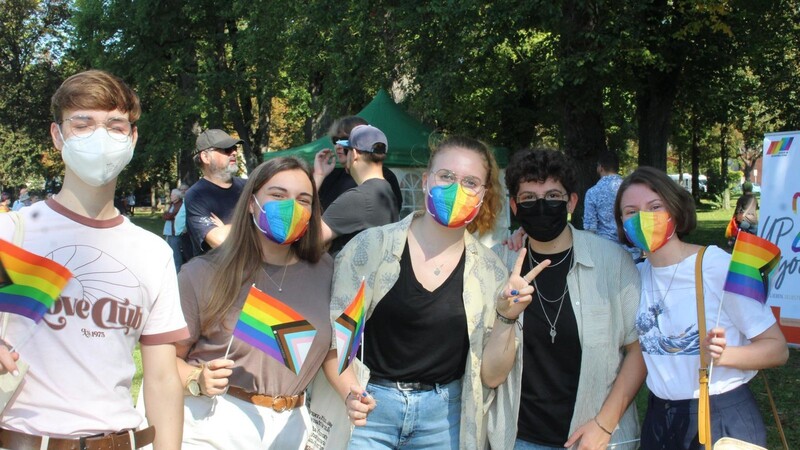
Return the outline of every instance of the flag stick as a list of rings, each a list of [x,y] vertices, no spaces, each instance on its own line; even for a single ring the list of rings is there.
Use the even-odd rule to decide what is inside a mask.
[[[35,326],[39,324],[35,324],[33,329],[20,343],[16,344],[11,348],[10,353],[17,351],[26,344],[27,344],[40,327]]]
[[[223,359],[227,359],[232,343],[234,336],[232,335],[230,339],[224,356]]]

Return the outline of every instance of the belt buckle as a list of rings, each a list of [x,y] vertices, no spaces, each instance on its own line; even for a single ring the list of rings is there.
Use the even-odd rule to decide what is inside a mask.
[[[272,409],[277,412],[280,413],[284,412],[289,409],[289,399],[285,396],[280,395],[273,397]],[[278,406],[279,401],[282,401],[282,406]]]
[[[396,383],[398,390],[406,392],[414,390],[414,385],[417,383],[403,382],[397,381]]]

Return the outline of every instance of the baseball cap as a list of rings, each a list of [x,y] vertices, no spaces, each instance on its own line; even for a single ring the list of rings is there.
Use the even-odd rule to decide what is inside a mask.
[[[226,149],[245,142],[243,140],[234,138],[222,130],[218,129],[208,129],[199,134],[196,141],[196,149],[195,153],[211,148]]]
[[[385,134],[378,128],[368,125],[359,125],[351,130],[349,138],[349,146],[361,152],[369,152],[379,154],[384,154],[388,152],[388,143]]]

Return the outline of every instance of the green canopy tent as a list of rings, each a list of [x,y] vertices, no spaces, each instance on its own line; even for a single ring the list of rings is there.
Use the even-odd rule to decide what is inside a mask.
[[[385,90],[379,90],[374,99],[356,115],[363,118],[372,125],[380,129],[386,134],[389,145],[389,149],[384,164],[389,168],[404,167],[427,167],[429,152],[429,138],[433,132],[431,128],[421,123],[393,101]],[[333,148],[329,136],[325,135],[317,140],[289,149],[265,153],[263,157],[266,161],[276,156],[297,156],[312,164],[315,154],[325,148]],[[501,167],[506,165],[508,158],[507,152],[503,149],[495,149],[495,155]]]
[[[429,140],[434,131],[416,119],[394,102],[386,91],[380,90],[369,104],[356,114],[383,131],[387,135],[388,151],[384,165],[392,170],[397,177],[403,194],[402,217],[416,210],[424,209],[425,195],[422,189],[422,174],[427,166],[430,153]],[[314,157],[321,149],[333,147],[329,136],[325,135],[317,140],[289,149],[265,153],[263,157],[265,161],[277,156],[297,156],[313,166]],[[509,223],[508,200],[504,195],[503,210],[493,232],[480,239],[489,247],[507,237]],[[507,166],[509,157],[508,150],[501,148],[493,148],[495,156],[501,169]],[[504,170],[500,169],[501,185],[504,178]]]

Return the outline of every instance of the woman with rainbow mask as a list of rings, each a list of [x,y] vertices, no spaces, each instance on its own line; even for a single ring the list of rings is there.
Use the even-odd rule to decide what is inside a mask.
[[[191,336],[176,345],[178,367],[185,390],[183,449],[250,449],[255,448],[304,449],[310,430],[310,418],[305,402],[305,390],[331,352],[330,313],[330,285],[334,261],[324,252],[320,237],[320,207],[311,172],[301,160],[291,157],[277,157],[258,166],[250,175],[235,209],[230,234],[221,246],[183,266],[179,278],[182,307]],[[272,344],[239,327],[239,320],[254,296],[261,298],[271,297],[282,303],[281,312],[261,308],[259,317],[287,315],[284,305],[298,314],[317,331],[310,342],[303,361],[292,369],[269,354],[268,346]]]
[[[484,233],[492,228],[500,208],[501,188],[498,181],[498,169],[492,153],[485,144],[467,137],[448,137],[433,149],[423,181],[427,210],[417,212],[396,223],[365,230],[348,243],[336,259],[331,310],[334,317],[346,307],[364,279],[366,320],[363,342],[363,363],[369,371],[364,410],[347,409],[350,420],[364,425],[353,430],[349,449],[483,449],[488,440],[503,434],[502,430],[490,428],[488,410],[496,409],[495,392],[485,379],[482,370],[483,355],[503,352],[509,342],[503,331],[514,327],[506,324],[496,333],[491,329],[500,314],[512,315],[530,300],[532,288],[521,285],[519,273],[510,279],[502,262],[488,249],[478,242],[471,232]],[[353,377],[356,371],[351,364],[342,376]],[[343,390],[340,394],[344,398],[351,394]]]
[[[647,384],[650,395],[641,434],[641,448],[659,450],[701,449],[698,438],[698,413],[700,346],[706,347],[714,363],[709,382],[712,442],[724,437],[731,437],[766,447],[766,430],[754,397],[747,385],[759,370],[784,364],[789,356],[786,342],[769,307],[755,300],[729,292],[723,296],[723,288],[732,256],[716,246],[709,246],[703,256],[698,256],[702,247],[682,241],[697,225],[695,203],[689,194],[660,170],[649,167],[640,167],[623,180],[614,205],[620,240],[648,252],[648,259],[639,265],[642,284],[641,298],[636,325],[647,371]],[[704,312],[708,331],[706,336],[700,336],[696,298],[697,258],[701,263]]]

